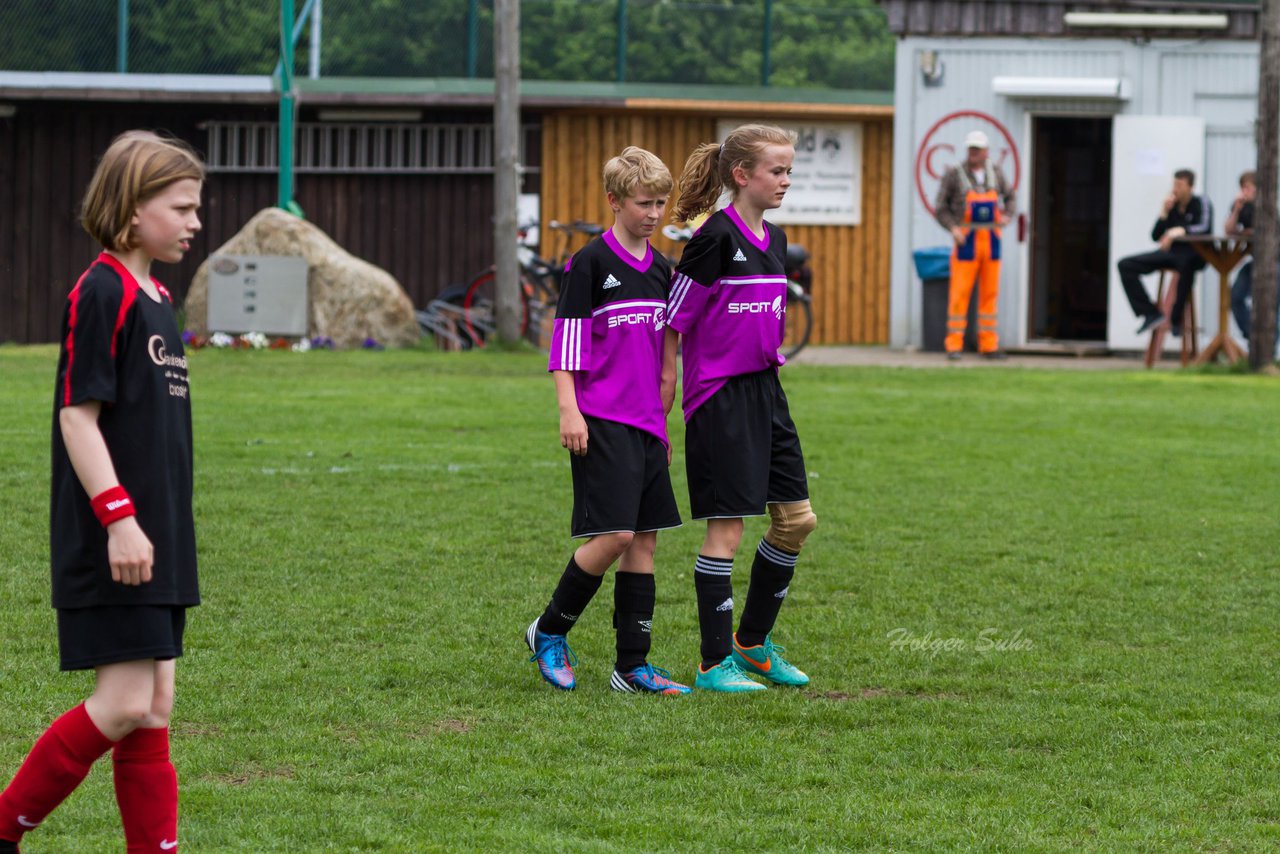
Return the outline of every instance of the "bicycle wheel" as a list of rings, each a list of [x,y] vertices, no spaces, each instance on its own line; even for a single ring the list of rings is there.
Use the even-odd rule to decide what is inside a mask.
[[[496,288],[494,271],[489,269],[476,276],[468,285],[463,298],[463,330],[474,347],[484,348],[489,339],[496,335]],[[522,281],[521,294],[520,336],[524,336],[527,330],[529,314],[525,289]]]
[[[524,283],[525,303],[527,307],[527,332],[525,337],[535,346],[544,351],[550,350],[559,295],[552,288],[547,278],[532,279],[528,277]]]
[[[812,319],[811,298],[795,283],[789,281],[785,318],[784,340],[780,349],[783,355],[789,359],[799,353],[808,343],[812,330]]]

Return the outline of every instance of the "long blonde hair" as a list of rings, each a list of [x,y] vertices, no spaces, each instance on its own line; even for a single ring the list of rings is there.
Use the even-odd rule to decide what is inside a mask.
[[[794,145],[795,139],[793,134],[776,126],[764,124],[748,124],[737,127],[728,135],[723,144],[709,143],[700,144],[687,159],[679,181],[679,196],[673,216],[677,221],[686,222],[707,211],[712,210],[724,189],[737,190],[732,171],[739,166],[749,173],[756,167],[761,153],[770,145]]]
[[[81,224],[87,232],[105,248],[118,251],[135,249],[131,221],[138,205],[159,194],[172,184],[184,179],[204,181],[205,169],[198,155],[182,141],[163,137],[149,131],[134,130],[124,132],[115,138],[102,157],[86,191],[81,207]]]

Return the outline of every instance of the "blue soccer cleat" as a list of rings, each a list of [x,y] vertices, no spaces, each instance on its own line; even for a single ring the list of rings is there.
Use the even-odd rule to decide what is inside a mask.
[[[576,679],[572,667],[577,664],[576,656],[567,644],[566,635],[548,635],[537,630],[538,619],[528,626],[526,634],[526,643],[533,654],[529,660],[536,663],[540,674],[545,681],[561,690],[573,690],[576,686]]]
[[[615,691],[627,693],[641,693],[671,695],[683,695],[692,691],[689,687],[671,680],[668,672],[647,663],[622,673],[615,669],[610,680],[610,687]]]

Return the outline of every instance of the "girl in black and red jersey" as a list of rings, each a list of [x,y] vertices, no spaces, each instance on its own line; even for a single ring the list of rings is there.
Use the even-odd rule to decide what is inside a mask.
[[[197,156],[182,143],[134,130],[115,139],[100,161],[82,204],[81,225],[105,247],[68,296],[63,322],[53,416],[51,514],[52,603],[56,610],[62,670],[95,669],[95,687],[86,701],[59,717],[35,744],[11,783],[0,795],[0,852],[17,851],[22,835],[37,825],[80,784],[97,758],[112,750],[115,790],[129,852],[177,850],[177,777],[169,755],[168,724],[174,696],[175,660],[181,656],[186,608],[199,604],[193,519],[191,424],[187,364],[170,294],[149,275],[152,261],[175,263],[183,257],[200,226],[197,213],[205,169]]]

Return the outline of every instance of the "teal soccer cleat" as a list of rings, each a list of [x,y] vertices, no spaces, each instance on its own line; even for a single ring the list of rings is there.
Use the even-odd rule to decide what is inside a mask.
[[[790,686],[806,686],[810,681],[807,675],[781,657],[784,648],[773,644],[770,635],[766,637],[763,644],[751,647],[742,647],[734,634],[732,657],[742,671],[748,674],[760,676],[776,684]]]
[[[767,690],[766,686],[750,679],[739,667],[731,654],[719,664],[704,671],[700,666],[694,685],[696,689],[728,693],[744,693]]]

